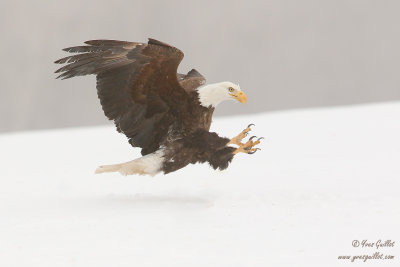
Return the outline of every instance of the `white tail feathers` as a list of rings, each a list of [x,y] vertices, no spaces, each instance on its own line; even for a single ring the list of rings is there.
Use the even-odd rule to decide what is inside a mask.
[[[162,150],[159,150],[155,152],[134,160],[125,163],[110,165],[104,165],[97,168],[95,172],[97,174],[108,172],[119,172],[123,175],[131,175],[135,174],[142,175],[149,175],[153,176],[160,172],[162,167],[163,159],[164,154]]]
[[[104,165],[100,166],[96,169],[95,174],[98,174],[108,172],[115,172],[119,171],[123,164],[117,164],[113,165]]]

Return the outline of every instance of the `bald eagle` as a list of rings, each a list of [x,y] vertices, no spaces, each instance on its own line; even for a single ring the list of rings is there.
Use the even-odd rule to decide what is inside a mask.
[[[175,47],[154,39],[149,39],[147,43],[132,42],[112,40],[97,40],[85,41],[86,45],[66,48],[62,50],[76,54],[54,61],[58,64],[68,64],[55,71],[60,74],[57,78],[67,79],[72,77],[92,74],[96,75],[98,96],[107,119],[113,120],[118,132],[125,134],[132,146],[141,148],[142,157],[125,163],[100,166],[95,173],[119,172],[123,175],[137,174],[142,175],[155,175],[162,172],[168,174],[191,164],[208,162],[214,169],[226,169],[236,154],[241,152],[251,154],[258,150],[254,146],[260,143],[260,138],[252,137],[246,142],[242,142],[251,129],[251,124],[234,138],[224,138],[213,132],[209,132],[213,112],[216,106],[223,101],[232,99],[246,104],[247,98],[238,85],[231,82],[223,82],[205,85],[205,78],[194,68],[186,74],[177,73],[178,66],[184,56],[183,52]]]

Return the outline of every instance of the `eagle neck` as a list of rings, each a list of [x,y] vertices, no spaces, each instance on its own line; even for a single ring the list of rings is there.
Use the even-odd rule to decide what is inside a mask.
[[[224,89],[222,88],[217,84],[208,84],[210,85],[205,85],[198,88],[197,87],[198,98],[201,106],[208,108],[212,107],[213,108],[214,108],[223,101],[226,100],[226,94]]]

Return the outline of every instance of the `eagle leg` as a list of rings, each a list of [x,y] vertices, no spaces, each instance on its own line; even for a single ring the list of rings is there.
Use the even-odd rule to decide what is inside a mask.
[[[254,126],[254,124],[249,124],[246,129],[243,130],[240,134],[235,137],[234,137],[226,144],[229,145],[234,144],[240,146],[244,145],[241,141],[245,138],[252,129],[251,130],[251,126]]]
[[[240,153],[254,154],[257,150],[261,150],[262,149],[258,148],[253,147],[261,142],[259,141],[264,138],[262,137],[259,138],[255,141],[252,140],[255,138],[256,138],[256,136],[252,136],[245,144],[242,144],[232,153],[235,154],[242,152]]]

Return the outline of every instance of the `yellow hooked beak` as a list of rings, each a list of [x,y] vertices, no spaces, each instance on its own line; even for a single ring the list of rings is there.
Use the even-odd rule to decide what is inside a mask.
[[[246,103],[247,101],[247,96],[243,93],[245,92],[240,91],[236,94],[231,94],[233,97],[241,103]]]

